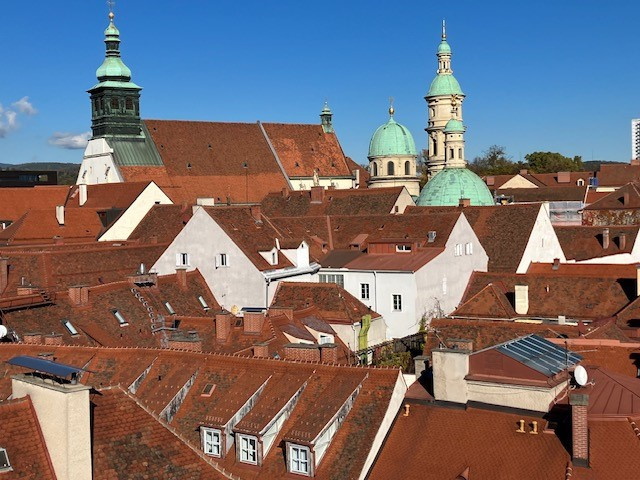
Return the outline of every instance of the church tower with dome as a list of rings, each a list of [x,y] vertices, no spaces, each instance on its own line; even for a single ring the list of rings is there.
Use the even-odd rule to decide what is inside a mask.
[[[441,41],[437,49],[438,67],[437,74],[430,86],[425,98],[428,105],[428,123],[426,129],[428,140],[428,150],[427,169],[429,178],[445,167],[446,159],[445,142],[446,138],[445,127],[451,119],[463,120],[462,111],[462,103],[465,97],[458,82],[454,76],[451,66],[452,51],[447,41],[445,24],[443,20]]]
[[[419,181],[416,170],[417,152],[413,137],[406,127],[396,122],[394,118],[394,109],[392,105],[389,109],[389,120],[377,129],[371,139],[368,153],[370,178],[368,184],[369,188],[404,186],[415,199],[419,193]]]

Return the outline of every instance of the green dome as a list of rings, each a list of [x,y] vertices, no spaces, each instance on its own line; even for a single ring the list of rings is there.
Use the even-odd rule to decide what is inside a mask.
[[[416,203],[419,206],[458,206],[460,198],[469,198],[471,206],[487,206],[494,205],[493,197],[485,183],[480,177],[467,168],[456,168],[450,167],[442,170],[429,180],[423,189]]]
[[[457,94],[458,95],[464,95],[458,82],[452,74],[438,74],[432,82],[426,97],[440,96]]]
[[[460,120],[456,119],[450,119],[445,126],[444,131],[444,133],[462,133],[466,130],[463,124]]]
[[[451,54],[451,48],[444,38],[439,45],[438,48],[437,53],[440,54]]]
[[[114,78],[129,80],[131,79],[131,71],[123,62],[120,57],[106,57],[101,66],[96,70],[96,75],[99,80]]]
[[[373,157],[402,155],[417,155],[417,151],[415,145],[413,137],[407,128],[397,122],[391,117],[387,123],[379,127],[374,134],[370,142],[368,157]]]

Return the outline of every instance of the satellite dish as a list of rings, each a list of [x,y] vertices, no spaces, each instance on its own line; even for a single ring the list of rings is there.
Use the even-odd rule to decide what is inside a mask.
[[[0,325],[0,338],[4,338],[7,335],[8,331],[7,327],[3,325]]]
[[[574,373],[574,378],[577,384],[581,386],[585,386],[587,383],[588,379],[588,375],[586,370],[583,366],[579,365],[575,368]]]

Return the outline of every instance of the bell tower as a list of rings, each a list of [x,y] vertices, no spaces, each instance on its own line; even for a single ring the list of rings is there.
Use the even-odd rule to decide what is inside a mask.
[[[131,70],[123,63],[120,53],[120,33],[114,24],[114,14],[112,9],[109,13],[109,24],[105,32],[106,55],[102,65],[97,69],[96,74],[99,82],[88,91],[91,102],[93,138],[113,136],[141,136],[140,101],[140,92],[142,88],[131,81]]]

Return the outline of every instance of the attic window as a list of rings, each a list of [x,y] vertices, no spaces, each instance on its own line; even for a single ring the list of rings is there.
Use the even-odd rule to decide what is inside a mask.
[[[115,317],[118,321],[121,327],[128,326],[128,322],[127,321],[120,311],[116,309],[113,309],[112,312]]]
[[[245,463],[252,464],[256,465],[258,462],[257,453],[257,438],[254,436],[242,435],[238,434],[239,452],[239,458],[240,462]]]
[[[399,244],[397,245],[396,246],[396,252],[411,252],[412,248],[411,245],[405,244]]]
[[[201,396],[204,397],[210,397],[215,389],[215,384],[206,384],[201,393]]]
[[[167,300],[166,302],[164,302],[165,307],[169,313],[171,315],[175,315],[176,313],[175,311],[171,305]]]
[[[0,472],[4,472],[13,470],[10,463],[6,449],[2,448],[0,448]]]
[[[209,310],[210,308],[202,295],[200,295],[199,297],[198,295],[198,300],[201,305],[205,310]]]
[[[204,427],[201,427],[202,433],[202,438],[203,450],[205,454],[217,457],[221,457],[221,431],[217,429],[212,429]]]
[[[305,446],[290,444],[288,450],[288,464],[290,472],[305,475],[311,475],[311,468],[310,459],[311,457],[309,448]]]
[[[296,160],[295,165],[295,167],[299,167],[299,164]]]
[[[191,163],[187,163],[186,167],[187,169],[191,169],[192,167]]]
[[[78,335],[78,331],[76,329],[71,323],[69,320],[65,319],[61,321],[63,325],[72,336],[74,336]]]

